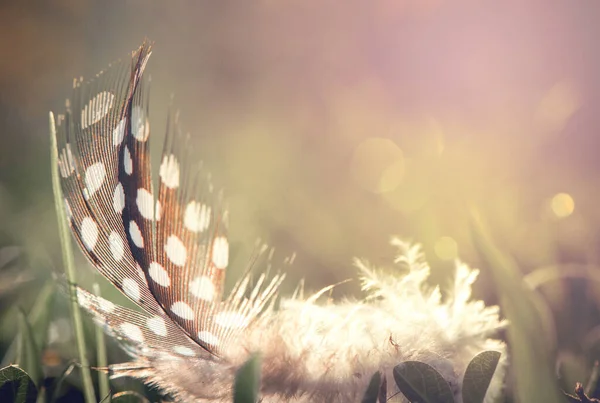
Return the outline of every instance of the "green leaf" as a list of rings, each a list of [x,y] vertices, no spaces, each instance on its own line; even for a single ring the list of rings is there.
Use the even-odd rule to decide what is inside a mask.
[[[19,336],[18,334],[17,350],[16,363],[20,368],[24,370],[37,386],[41,382],[43,374],[43,370],[41,366],[41,356],[40,351],[33,336],[33,332],[24,312],[20,308],[17,314]]]
[[[16,366],[13,365],[0,369],[0,401],[8,403],[35,403],[37,398],[38,393],[35,384],[26,372]]]
[[[462,388],[463,392],[463,403],[482,403],[501,356],[501,352],[491,351],[484,351],[473,358],[466,369]]]
[[[258,401],[258,397],[260,386],[260,357],[255,354],[243,364],[238,371],[235,377],[233,403],[254,403]]]
[[[362,403],[376,403],[379,396],[379,392],[381,383],[381,374],[378,370],[372,377],[365,393],[362,400]]]
[[[410,402],[417,403],[454,403],[454,396],[446,380],[441,376],[437,370],[425,363],[417,361],[406,361],[393,368],[393,375],[397,386]]]

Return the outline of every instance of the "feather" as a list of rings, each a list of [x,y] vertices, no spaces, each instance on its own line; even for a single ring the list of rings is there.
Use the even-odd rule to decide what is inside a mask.
[[[391,243],[399,249],[394,272],[384,272],[359,259],[355,260],[364,295],[360,298],[322,302],[322,298],[335,284],[308,295],[302,281],[290,297],[281,296],[277,310],[274,305],[285,275],[261,273],[253,287],[249,272],[241,278],[228,296],[223,295],[223,282],[229,263],[229,244],[227,240],[227,212],[220,192],[216,192],[207,172],[193,161],[187,136],[182,135],[177,116],[170,116],[159,171],[159,187],[156,201],[152,187],[149,145],[148,97],[143,75],[151,50],[146,43],[132,54],[131,63],[117,63],[90,82],[76,81],[74,99],[58,122],[61,182],[72,233],[92,265],[141,308],[137,311],[116,305],[79,287],[78,302],[110,336],[114,336],[131,356],[131,362],[110,365],[111,377],[129,376],[138,378],[183,402],[230,402],[235,374],[253,352],[262,355],[261,397],[263,402],[344,402],[360,400],[373,374],[379,370],[389,380],[395,365],[410,359],[428,363],[443,375],[460,403],[462,378],[469,361],[482,350],[497,350],[503,355],[485,399],[489,403],[499,394],[506,363],[506,346],[493,335],[507,324],[500,319],[498,307],[471,300],[471,288],[479,272],[457,261],[454,281],[444,302],[439,288],[426,286],[430,271],[419,246],[393,238]],[[382,386],[388,397],[398,393],[398,388],[390,382]]]

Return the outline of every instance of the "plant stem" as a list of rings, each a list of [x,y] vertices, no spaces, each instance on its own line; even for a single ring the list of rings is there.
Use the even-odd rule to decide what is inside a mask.
[[[68,283],[68,288],[70,303],[70,311],[74,327],[83,383],[83,389],[86,403],[96,403],[95,396],[89,364],[86,354],[87,351],[85,341],[82,317],[77,301],[76,282],[76,277],[74,265],[74,260],[69,231],[66,220],[58,170],[58,156],[55,121],[53,113],[51,111],[49,115],[50,131],[51,153],[51,163],[52,183],[56,213],[57,217],[62,251],[63,261],[65,265],[65,271]]]
[[[100,326],[95,326],[97,365],[101,368],[107,368],[107,354],[104,333]],[[111,402],[110,394],[110,388],[108,374],[102,370],[98,371],[99,391],[100,398],[107,403]],[[101,293],[99,285],[96,282],[93,286],[94,294],[100,297]]]

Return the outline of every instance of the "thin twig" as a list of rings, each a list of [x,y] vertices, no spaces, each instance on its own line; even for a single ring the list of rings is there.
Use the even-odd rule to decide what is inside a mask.
[[[585,394],[584,389],[582,384],[578,382],[575,387],[575,395],[579,398],[582,403],[600,403],[600,400],[594,398],[590,398]]]

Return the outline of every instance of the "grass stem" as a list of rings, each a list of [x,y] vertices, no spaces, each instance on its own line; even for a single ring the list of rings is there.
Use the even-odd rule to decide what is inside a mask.
[[[97,363],[98,367],[103,368],[108,367],[107,353],[104,332],[100,326],[96,326],[95,329]],[[98,371],[99,391],[100,398],[107,403],[111,402],[109,379],[108,374],[103,371]],[[96,282],[93,286],[93,288],[95,295],[101,296],[100,286]]]
[[[83,389],[86,403],[96,403],[95,396],[87,353],[85,341],[82,317],[79,306],[77,302],[76,287],[76,278],[73,253],[71,245],[70,233],[66,220],[58,169],[58,154],[54,114],[51,111],[49,117],[51,149],[51,163],[52,183],[56,213],[58,221],[59,233],[66,276],[69,284],[68,288],[70,303],[70,311],[74,327],[83,384]]]

